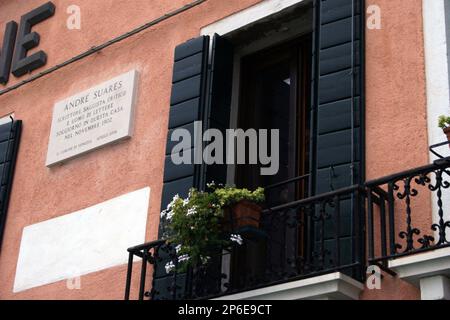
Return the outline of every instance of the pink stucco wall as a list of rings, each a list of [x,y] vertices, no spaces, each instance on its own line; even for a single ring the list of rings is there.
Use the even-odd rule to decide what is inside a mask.
[[[23,132],[0,260],[0,299],[123,299],[126,266],[119,267],[91,274],[82,278],[82,290],[68,290],[64,281],[13,295],[12,291],[22,231],[24,227],[88,207],[123,194],[148,186],[152,189],[148,227],[148,240],[154,239],[157,233],[165,151],[172,71],[173,52],[176,45],[199,35],[202,27],[260,1],[258,0],[211,0],[91,56],[11,92],[0,96],[0,116],[14,112],[17,119],[23,120]],[[383,28],[367,32],[367,57],[366,142],[367,178],[371,179],[408,168],[427,163],[426,105],[421,0],[367,0],[368,4],[376,3],[382,8]],[[134,138],[116,145],[107,147],[51,169],[44,167],[54,102],[89,88],[133,68],[140,72]],[[47,52],[49,59],[45,69],[68,59],[92,47],[139,26],[189,2],[188,0],[158,1],[134,0],[132,6],[129,1],[107,0],[94,1],[82,0],[76,1],[82,10],[82,31],[68,31],[65,25],[67,17],[65,10],[73,1],[67,0],[54,0],[57,10],[56,15],[34,29],[42,35],[39,48]],[[418,290],[386,276],[382,291],[364,292],[362,299],[418,299]],[[42,0],[0,1],[0,31],[10,19],[19,20],[20,15],[44,3]],[[18,79],[11,77],[8,86],[21,81],[25,77]],[[424,198],[423,205],[425,210],[430,207],[429,200]],[[431,219],[431,215],[422,217],[427,224]],[[414,139],[406,140],[413,133]]]
[[[369,180],[427,164],[429,160],[428,155],[427,121],[426,116],[426,94],[422,4],[421,0],[402,1],[398,0],[368,0],[367,5],[375,4],[381,8],[382,26],[381,30],[366,30],[366,175]],[[366,291],[361,297],[365,299],[420,299],[419,290],[398,279],[386,275],[382,284],[382,290]],[[418,204],[415,211],[422,214],[414,217],[418,226],[431,226],[431,206],[429,195],[414,201]],[[400,227],[404,222],[405,214],[399,207],[396,224]]]
[[[198,35],[201,27],[257,2],[253,0],[237,1],[208,1],[208,2],[177,16],[107,49],[0,97],[0,116],[14,112],[17,119],[23,120],[23,130],[4,238],[0,259],[0,298],[59,298],[122,299],[125,285],[125,267],[93,274],[82,278],[82,290],[67,291],[65,281],[13,295],[12,291],[22,231],[24,227],[88,207],[149,185],[152,191],[148,224],[148,241],[156,238],[158,225],[171,85],[174,46]],[[140,72],[134,138],[117,145],[107,147],[51,169],[44,167],[54,103],[134,68]],[[65,28],[66,15],[65,8],[73,2],[56,0],[57,14],[34,29],[42,35],[40,49],[45,50],[49,57],[47,68],[74,56],[93,46],[101,43],[186,4],[189,1],[152,1],[157,5],[149,5],[148,1],[133,1],[133,6],[129,6],[129,1],[95,1],[85,0],[76,2],[82,9],[82,31],[70,31]],[[16,19],[45,1],[4,1],[0,3],[0,31],[4,28],[3,22]],[[12,76],[9,86],[23,79],[15,80]],[[106,289],[101,283],[101,278],[106,280]]]

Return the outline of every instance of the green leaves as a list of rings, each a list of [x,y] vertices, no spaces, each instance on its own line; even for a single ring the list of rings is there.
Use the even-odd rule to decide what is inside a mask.
[[[183,199],[178,196],[174,197],[173,201],[169,204],[167,209],[161,213],[161,218],[164,219],[164,235],[169,243],[176,245],[179,265],[178,271],[185,271],[188,266],[196,266],[206,264],[214,255],[221,254],[221,250],[232,245],[230,238],[230,234],[226,234],[223,227],[224,221],[224,209],[244,200],[260,203],[264,201],[264,188],[259,188],[253,192],[247,189],[240,189],[233,187],[221,187],[213,184],[209,184],[210,192],[202,192],[192,188],[187,199]]]
[[[247,189],[240,189],[232,187],[226,187],[222,188],[214,189],[214,193],[219,197],[220,201],[220,205],[223,207],[232,205],[244,200],[252,201],[258,203],[263,202],[265,198],[264,195],[264,188],[259,188],[252,192]]]
[[[450,126],[450,117],[442,115],[438,118],[438,126],[442,129],[444,129]]]

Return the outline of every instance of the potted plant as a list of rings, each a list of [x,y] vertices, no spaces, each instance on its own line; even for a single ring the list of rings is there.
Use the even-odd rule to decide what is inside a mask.
[[[224,212],[224,224],[233,230],[237,230],[249,227],[259,228],[260,219],[262,208],[260,205],[265,199],[263,188],[259,188],[253,192],[247,189],[240,189],[232,187],[222,187],[216,188],[213,184],[214,192],[219,196],[220,205]]]
[[[443,131],[446,135],[449,142],[450,140],[450,117],[448,116],[441,115],[439,118],[439,126]]]
[[[242,220],[243,215],[249,213],[254,216],[251,220],[260,218],[252,210],[261,212],[261,208],[256,205],[264,201],[264,190],[260,188],[252,192],[246,189],[240,189],[232,187],[226,187],[209,184],[210,192],[205,192],[191,189],[186,199],[175,196],[167,208],[161,214],[164,238],[175,247],[177,257],[176,262],[170,262],[165,266],[168,273],[175,269],[181,272],[186,271],[188,267],[195,267],[206,265],[214,255],[220,253],[223,248],[230,248],[234,245],[243,245],[243,240],[241,235],[227,225],[227,215],[233,214],[233,209],[237,209],[235,220]]]

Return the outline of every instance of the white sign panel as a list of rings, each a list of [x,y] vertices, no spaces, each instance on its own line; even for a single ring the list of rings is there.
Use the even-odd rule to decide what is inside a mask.
[[[55,104],[47,156],[46,166],[50,166],[122,139],[131,137],[133,128],[135,96],[136,96],[137,71],[133,70],[97,86],[59,102]]]
[[[18,260],[14,286],[14,292],[18,292],[68,279],[72,279],[95,272],[126,264],[128,260],[127,249],[134,246],[145,242],[146,227],[150,197],[150,188],[147,187],[118,197],[94,206],[63,216],[26,227],[23,231]]]

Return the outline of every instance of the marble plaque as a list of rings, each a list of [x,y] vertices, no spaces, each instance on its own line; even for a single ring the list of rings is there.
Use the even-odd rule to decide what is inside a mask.
[[[135,69],[106,82],[59,102],[54,105],[52,124],[47,155],[46,166],[51,166],[120,140],[131,137],[133,129],[135,100],[138,74]]]

